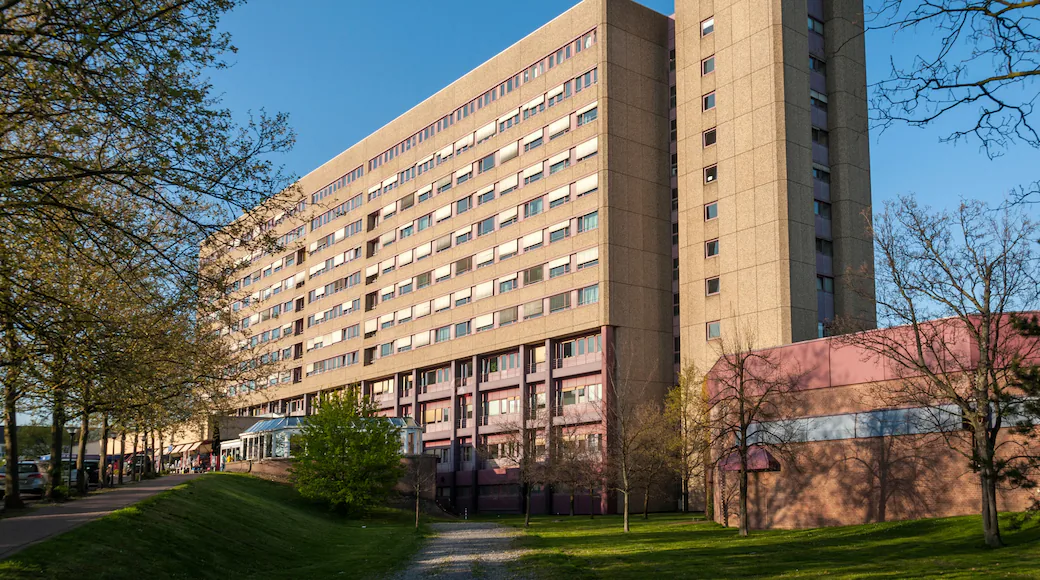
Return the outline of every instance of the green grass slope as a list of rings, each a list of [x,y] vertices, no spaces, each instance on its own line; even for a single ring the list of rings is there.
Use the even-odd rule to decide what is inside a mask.
[[[538,578],[596,579],[699,578],[969,578],[1040,578],[1040,522],[1035,521],[1012,530],[1010,514],[1003,516],[1005,548],[993,551],[983,546],[979,517],[961,517],[791,531],[778,530],[753,532],[749,538],[739,538],[734,529],[674,514],[653,515],[648,522],[633,518],[631,534],[623,534],[619,517],[536,518],[520,544],[531,551],[520,563]],[[494,520],[512,525],[522,525],[521,518],[509,517]]]
[[[411,513],[392,510],[378,511],[363,519],[345,519],[303,499],[290,487],[248,476],[222,473],[208,475],[27,549],[0,563],[0,578],[86,578],[127,579],[151,578],[377,578],[406,563],[421,542],[422,535],[415,532]]]

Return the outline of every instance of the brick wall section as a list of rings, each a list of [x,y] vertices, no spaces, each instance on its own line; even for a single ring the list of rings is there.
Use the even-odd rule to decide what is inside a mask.
[[[753,473],[749,475],[749,514],[752,528],[801,528],[858,524],[907,519],[977,514],[981,508],[979,477],[970,470],[967,459],[934,435],[885,437],[809,443],[794,445],[789,453],[777,454],[781,464],[780,472]],[[717,521],[736,526],[738,509],[738,472],[727,472],[718,478]],[[1027,509],[1033,499],[1040,499],[1035,490],[1003,489],[997,496],[1000,511],[1021,511]]]

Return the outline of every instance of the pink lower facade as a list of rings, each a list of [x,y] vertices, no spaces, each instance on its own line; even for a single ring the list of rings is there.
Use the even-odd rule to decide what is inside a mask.
[[[497,450],[517,440],[517,429],[523,426],[535,437],[537,447],[561,444],[552,438],[562,438],[569,444],[602,450],[606,449],[605,379],[613,350],[614,328],[606,326],[579,333],[454,360],[441,361],[408,371],[361,381],[362,391],[384,416],[413,417],[424,427],[422,452],[436,457],[436,499],[444,508],[457,513],[520,513],[523,508],[523,488],[508,454]],[[320,391],[299,397],[276,400],[236,410],[242,416],[281,413],[306,416],[314,411],[316,399],[331,391]],[[532,488],[531,513],[570,513],[571,492],[536,486]],[[574,493],[575,513],[609,513],[614,509],[608,495],[597,489],[591,498],[588,489]]]

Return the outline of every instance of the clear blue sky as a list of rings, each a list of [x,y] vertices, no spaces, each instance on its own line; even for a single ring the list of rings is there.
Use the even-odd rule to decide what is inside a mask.
[[[273,0],[254,0],[227,16],[224,23],[240,52],[229,57],[234,66],[213,76],[214,86],[224,95],[224,104],[237,113],[260,109],[287,112],[299,138],[295,149],[281,160],[295,175],[304,175],[575,4],[574,0],[527,0],[520,10],[513,2],[402,0],[387,2],[312,0],[290,3]],[[947,206],[962,197],[998,199],[1014,186],[1037,179],[1037,151],[1020,146],[999,160],[988,160],[974,143],[952,145],[938,142],[943,128],[913,129],[902,127],[871,133],[873,191],[876,203],[902,193],[915,193],[930,205]],[[867,37],[868,82],[874,82],[886,75],[891,54],[913,54],[915,38],[879,33]],[[674,0],[643,0],[646,5],[662,13],[674,13]]]

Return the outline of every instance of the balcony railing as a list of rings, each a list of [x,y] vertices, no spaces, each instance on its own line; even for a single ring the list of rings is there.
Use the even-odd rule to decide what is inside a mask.
[[[441,382],[424,385],[420,384],[418,388],[420,394],[450,390],[454,387],[452,381],[443,381]]]
[[[602,357],[600,352],[593,352],[580,355],[576,355],[568,357],[556,358],[552,358],[553,368],[562,368],[590,363],[597,363],[601,361]]]
[[[425,425],[427,433],[435,432],[450,431],[452,427],[451,422],[447,421],[440,421],[442,422],[428,423]]]

